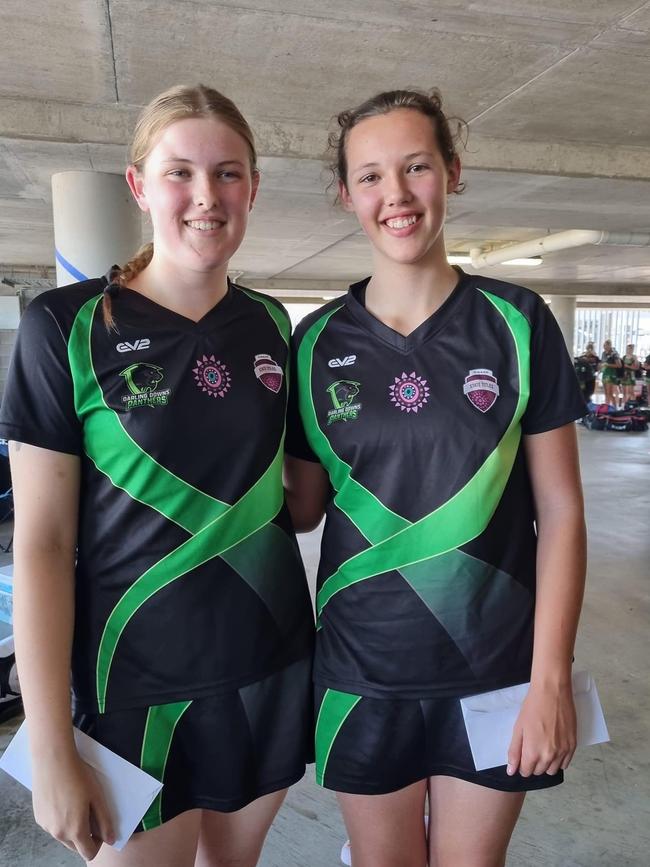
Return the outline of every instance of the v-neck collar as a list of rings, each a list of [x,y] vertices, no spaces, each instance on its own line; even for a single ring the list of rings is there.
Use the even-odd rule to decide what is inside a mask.
[[[460,269],[456,269],[459,273],[459,281],[443,304],[409,334],[404,336],[371,314],[365,307],[365,293],[370,277],[351,285],[346,296],[346,305],[352,316],[369,332],[401,353],[408,354],[435,334],[453,317],[460,306],[472,279]]]
[[[119,311],[120,318],[128,320],[130,312],[140,316],[145,316],[157,323],[163,325],[176,327],[186,332],[197,333],[206,333],[212,330],[218,320],[228,313],[234,298],[235,287],[228,277],[227,293],[212,307],[208,310],[200,320],[195,321],[159,303],[139,292],[128,287],[119,287],[115,296],[118,306],[120,297],[124,297],[126,309]],[[142,324],[140,319],[137,324]]]

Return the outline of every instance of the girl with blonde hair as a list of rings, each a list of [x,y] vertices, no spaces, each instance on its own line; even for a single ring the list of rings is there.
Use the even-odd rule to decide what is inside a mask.
[[[46,292],[31,303],[22,320],[1,413],[0,434],[9,440],[15,502],[15,639],[34,768],[33,802],[37,822],[72,850],[104,867],[254,865],[287,787],[302,776],[309,756],[312,620],[308,589],[282,493],[281,469],[285,419],[289,319],[279,302],[230,282],[227,263],[242,241],[259,182],[252,132],[234,104],[215,90],[199,86],[173,88],[154,99],[139,117],[126,179],[138,205],[151,219],[154,242],[109,276]],[[101,845],[114,839],[112,821],[99,785],[74,748],[73,724],[165,784],[143,819],[139,830],[121,853]]]

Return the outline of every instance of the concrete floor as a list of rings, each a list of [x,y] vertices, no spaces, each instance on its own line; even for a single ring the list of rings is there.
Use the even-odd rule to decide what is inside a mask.
[[[610,744],[586,748],[577,754],[563,787],[529,796],[511,845],[508,867],[646,867],[650,862],[650,693],[648,686],[649,641],[650,527],[650,434],[625,434],[590,432],[579,426],[579,434],[590,537],[588,587],[576,654],[576,666],[589,669],[595,676],[612,739]],[[345,834],[333,794],[315,786],[311,770],[302,782],[291,790],[268,838],[259,867],[335,867]],[[63,867],[81,862],[37,828],[32,820],[29,794],[0,771],[0,866],[10,867]],[[312,581],[318,554],[317,532],[300,540]],[[0,751],[5,746],[17,724],[0,725]]]

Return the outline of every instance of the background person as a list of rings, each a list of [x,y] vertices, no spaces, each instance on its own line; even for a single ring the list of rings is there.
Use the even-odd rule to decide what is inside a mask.
[[[619,390],[618,386],[622,364],[620,357],[616,350],[613,348],[611,340],[608,339],[603,342],[603,352],[600,363],[600,367],[605,398],[605,403],[617,409],[619,408]]]
[[[593,342],[588,342],[583,353],[583,354],[576,359],[575,366],[576,372],[580,385],[585,403],[591,402],[593,394],[595,390],[596,376],[600,359],[594,351],[594,346]]]
[[[626,347],[626,353],[621,359],[622,364],[620,384],[623,389],[623,399],[624,405],[629,401],[635,400],[636,382],[636,372],[640,369],[640,364],[638,359],[634,352],[634,344],[628,344]]]
[[[9,439],[16,511],[15,556],[15,639],[34,768],[33,802],[37,822],[80,856],[101,865],[176,867],[256,864],[266,832],[290,784],[302,777],[311,748],[311,608],[305,578],[283,496],[281,475],[290,321],[279,303],[228,281],[228,261],[242,241],[259,181],[252,132],[232,102],[211,88],[175,87],[156,98],[143,112],[136,126],[127,180],[139,207],[151,217],[154,241],[109,279],[90,280],[42,294],[28,307],[21,324],[2,409],[0,433]],[[141,829],[120,853],[100,845],[113,839],[111,820],[95,778],[74,749],[72,723],[165,783],[143,820]],[[118,344],[136,345],[146,339],[147,345],[126,355]]]

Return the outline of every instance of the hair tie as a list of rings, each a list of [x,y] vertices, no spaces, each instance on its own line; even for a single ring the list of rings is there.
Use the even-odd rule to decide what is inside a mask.
[[[105,287],[103,291],[107,295],[112,299],[114,299],[117,297],[120,290],[120,285],[115,282],[110,282]]]

